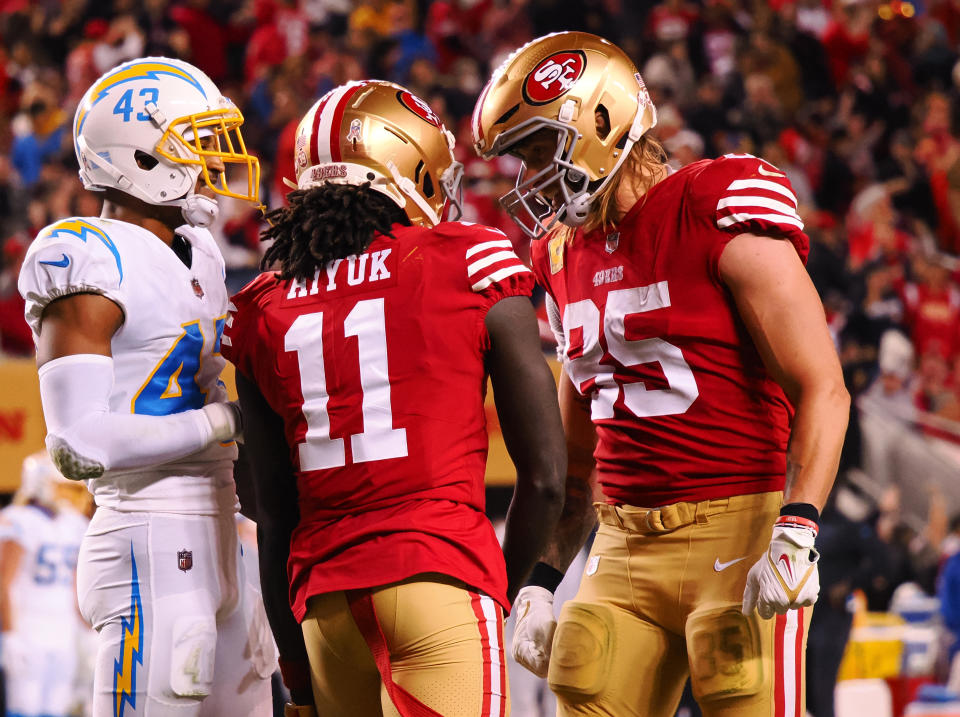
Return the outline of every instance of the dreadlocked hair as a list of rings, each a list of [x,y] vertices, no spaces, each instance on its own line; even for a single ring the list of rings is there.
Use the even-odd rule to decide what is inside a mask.
[[[261,270],[277,267],[281,279],[312,279],[317,270],[331,261],[362,253],[372,242],[378,233],[392,237],[391,226],[395,223],[410,225],[408,217],[394,201],[367,184],[355,185],[329,183],[306,189],[298,189],[288,194],[289,206],[273,210],[265,216],[269,226],[261,234],[261,241],[274,240],[261,261]]]

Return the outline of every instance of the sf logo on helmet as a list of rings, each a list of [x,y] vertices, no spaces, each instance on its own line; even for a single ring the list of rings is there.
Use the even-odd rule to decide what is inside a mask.
[[[541,61],[527,76],[523,84],[523,92],[524,98],[529,104],[540,105],[549,103],[566,93],[583,74],[586,67],[586,57],[582,51],[561,51],[553,54]]]
[[[407,91],[397,91],[397,98],[403,106],[425,121],[434,126],[440,128],[442,123],[436,114],[425,101]]]

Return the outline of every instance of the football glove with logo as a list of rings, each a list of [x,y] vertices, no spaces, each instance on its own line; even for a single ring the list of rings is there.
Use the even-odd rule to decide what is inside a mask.
[[[783,515],[774,527],[770,545],[765,553],[753,566],[749,572],[744,593],[742,610],[745,615],[751,614],[755,607],[762,618],[768,619],[775,614],[783,614],[790,610],[815,604],[819,591],[819,580],[817,564],[820,555],[814,546],[818,526],[812,521]]]
[[[528,585],[520,590],[514,603],[517,618],[512,643],[513,656],[519,664],[540,677],[546,677],[548,669],[553,637],[556,629],[556,622],[553,609],[553,593],[544,587],[533,585]]]

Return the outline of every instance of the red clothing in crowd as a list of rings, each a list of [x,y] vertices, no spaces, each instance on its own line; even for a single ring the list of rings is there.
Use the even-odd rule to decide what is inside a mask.
[[[951,286],[935,289],[924,284],[906,283],[901,289],[901,297],[905,307],[907,320],[917,356],[922,356],[931,352],[939,354],[947,360],[956,355],[960,345],[958,331],[960,324],[960,292],[955,286]]]
[[[34,345],[30,328],[24,318],[25,303],[17,291],[13,291],[6,296],[0,298],[0,348],[5,353],[16,355],[32,355],[34,351]]]

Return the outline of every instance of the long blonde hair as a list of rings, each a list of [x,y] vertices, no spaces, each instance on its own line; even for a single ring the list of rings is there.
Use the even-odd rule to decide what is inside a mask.
[[[623,182],[631,182],[638,194],[643,196],[655,184],[660,174],[657,170],[666,162],[666,153],[658,139],[650,135],[644,135],[634,144],[624,162],[606,185],[593,198],[586,221],[582,226],[584,235],[598,228],[606,228],[613,225],[621,219],[622,215],[616,203],[617,193]],[[561,235],[568,244],[572,240],[576,232],[575,228],[561,224],[549,234],[550,239]]]

